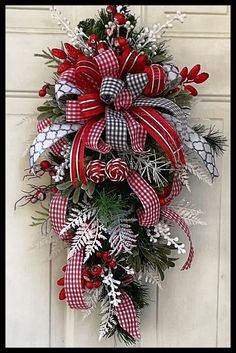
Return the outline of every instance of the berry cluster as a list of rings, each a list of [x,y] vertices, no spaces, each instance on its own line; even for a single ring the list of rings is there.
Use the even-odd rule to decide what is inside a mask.
[[[96,256],[99,262],[99,259],[101,263],[93,264],[91,267],[83,265],[82,270],[81,284],[83,289],[87,288],[90,289],[94,288],[98,288],[100,287],[102,283],[102,279],[101,279],[104,267],[108,267],[112,269],[118,268],[117,267],[117,263],[114,257],[110,252],[111,251],[108,250],[104,251],[96,252]],[[64,300],[66,298],[65,293],[65,289],[64,287],[60,290],[59,294],[59,298],[60,300]],[[57,281],[57,285],[62,286],[64,286],[64,276]],[[67,265],[64,265],[62,269],[63,272],[67,271],[66,270]]]

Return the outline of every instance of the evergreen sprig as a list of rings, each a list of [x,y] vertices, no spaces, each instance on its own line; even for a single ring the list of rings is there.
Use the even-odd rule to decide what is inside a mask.
[[[225,149],[227,140],[225,136],[218,130],[215,129],[215,126],[206,127],[205,125],[201,124],[197,124],[192,127],[194,131],[195,131],[200,135],[205,138],[213,150],[216,155],[221,155],[224,153]]]

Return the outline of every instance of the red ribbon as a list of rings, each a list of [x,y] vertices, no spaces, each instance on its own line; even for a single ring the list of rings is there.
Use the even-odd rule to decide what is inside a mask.
[[[80,248],[82,249],[76,251],[76,252],[69,260],[66,268],[64,280],[65,291],[65,295],[67,302],[70,307],[70,308],[79,309],[87,309],[90,307],[85,303],[84,296],[84,291],[82,288],[82,274],[83,252],[83,248]]]
[[[140,338],[140,334],[138,329],[137,318],[134,306],[132,301],[128,294],[124,291],[123,290],[120,296],[121,301],[117,307],[116,308],[116,315],[118,320],[121,327],[125,330],[133,337]]]
[[[181,269],[182,270],[184,270],[190,268],[192,260],[194,255],[194,251],[192,241],[190,232],[188,227],[183,218],[179,216],[176,212],[169,208],[164,209],[166,210],[161,211],[161,216],[166,218],[174,222],[179,225],[179,226],[184,232],[188,238],[189,240],[190,245],[188,257]]]
[[[155,191],[138,173],[131,169],[128,173],[127,181],[129,185],[138,197],[144,209],[140,208],[137,211],[138,221],[141,226],[148,227],[154,225],[158,222],[160,215],[160,204],[159,199]]]

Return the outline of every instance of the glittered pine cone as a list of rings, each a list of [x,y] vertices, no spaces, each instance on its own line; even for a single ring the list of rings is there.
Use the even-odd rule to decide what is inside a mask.
[[[95,183],[99,183],[103,182],[106,178],[106,173],[105,171],[106,167],[106,163],[100,160],[94,160],[90,161],[86,168],[86,174],[89,179]]]
[[[111,181],[118,182],[122,181],[125,179],[126,179],[128,172],[128,167],[126,163],[126,162],[119,158],[113,158],[107,163],[105,171],[107,176]]]

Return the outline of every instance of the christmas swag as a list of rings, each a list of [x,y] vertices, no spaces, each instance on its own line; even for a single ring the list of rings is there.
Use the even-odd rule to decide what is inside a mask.
[[[68,257],[57,283],[60,287],[58,299],[65,300],[70,308],[81,309],[86,317],[99,305],[101,318],[98,338],[110,337],[115,333],[128,344],[140,339],[139,325],[140,311],[148,302],[147,283],[158,284],[164,279],[164,270],[174,266],[178,256],[183,258],[182,270],[190,269],[194,252],[189,226],[203,223],[199,217],[202,211],[194,209],[186,203],[174,201],[184,187],[190,189],[188,181],[190,173],[209,183],[219,175],[215,162],[215,156],[223,152],[226,140],[214,127],[208,128],[201,124],[190,127],[189,123],[191,104],[198,92],[195,86],[207,80],[209,75],[197,64],[190,69],[185,67],[180,70],[171,62],[172,58],[167,54],[166,41],[160,38],[168,27],[172,27],[172,22],[176,20],[183,22],[185,15],[179,12],[169,17],[164,25],[157,24],[150,30],[146,28],[136,29],[136,18],[126,6],[111,5],[99,11],[97,17],[81,21],[74,32],[69,23],[55,7],[51,7],[51,15],[71,39],[71,43],[62,43],[61,48],[54,48],[35,55],[47,59],[48,66],[56,69],[51,83],[46,82],[39,92],[39,97],[49,97],[38,109],[37,134],[29,149],[30,163],[29,173],[25,177],[32,180],[49,173],[48,185],[27,184],[32,188],[16,203],[20,206],[48,199],[49,209],[42,204],[43,210],[36,212],[32,225],[41,225],[42,234],[51,237],[49,223],[55,233],[65,244],[68,251]],[[172,234],[171,228],[175,223],[186,236],[186,244],[182,243],[177,236]],[[37,161],[45,151],[48,157]]]

